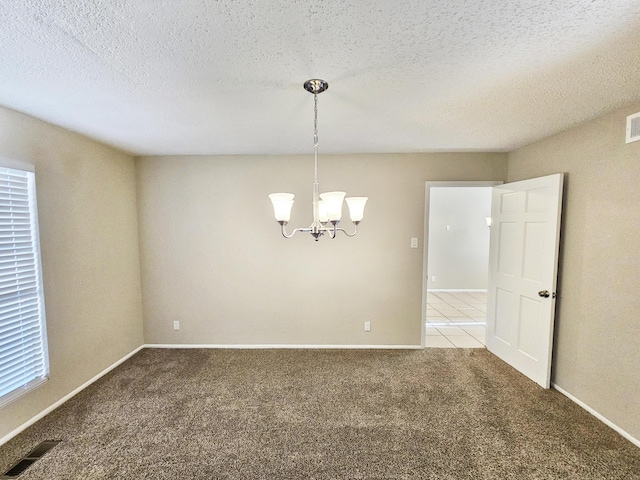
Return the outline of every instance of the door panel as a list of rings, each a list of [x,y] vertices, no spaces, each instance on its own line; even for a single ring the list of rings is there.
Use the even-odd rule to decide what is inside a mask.
[[[518,249],[517,247],[519,242],[518,229],[518,225],[515,223],[502,222],[497,228],[499,229],[499,235],[498,244],[499,242],[498,272],[502,275],[514,276],[517,272],[518,260]]]
[[[543,243],[545,230],[545,224],[532,222],[525,224],[524,244],[523,267],[523,280],[538,281],[542,281],[543,273],[544,269],[538,257],[540,247]]]
[[[493,325],[493,334],[496,340],[499,340],[508,345],[512,344],[510,340],[513,336],[512,332],[515,323],[507,321],[512,315],[510,311],[513,303],[512,297],[513,297],[512,293],[497,287],[495,294],[495,302],[497,314],[494,323],[486,326],[490,329]]]
[[[538,354],[537,347],[542,339],[539,336],[538,320],[540,316],[540,302],[525,297],[521,297],[520,310],[520,327],[518,333],[518,350],[522,353],[530,357],[533,361],[538,361],[537,354]]]
[[[492,352],[545,388],[550,386],[551,361],[559,239],[563,173],[493,187],[492,215],[487,322],[487,348]],[[549,291],[548,296],[540,296],[543,291]]]

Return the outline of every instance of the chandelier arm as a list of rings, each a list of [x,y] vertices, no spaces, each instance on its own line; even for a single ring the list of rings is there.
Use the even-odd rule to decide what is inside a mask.
[[[310,232],[313,230],[310,228],[297,228],[292,231],[289,233],[286,232],[286,222],[278,222],[281,226],[281,232],[284,238],[291,238],[298,232]]]
[[[278,222],[281,224],[281,232],[284,238],[292,238],[297,232],[314,233],[318,234],[316,238],[326,233],[331,239],[336,238],[338,230],[339,231],[343,232],[346,236],[351,237],[355,236],[357,233],[357,226],[359,222],[354,222],[354,231],[351,233],[347,232],[343,227],[337,227],[337,223],[332,226],[322,226],[314,228],[313,227],[297,228],[288,233],[287,234],[285,226],[287,224],[283,222]]]
[[[289,234],[286,233],[285,224],[283,223],[281,223],[281,232],[284,238],[291,238],[296,233],[295,230]]]
[[[347,232],[344,228],[337,228],[338,231],[342,231],[343,233],[349,237],[352,237],[356,235],[357,233],[357,226],[359,222],[354,222],[354,229],[353,233],[351,233]]]

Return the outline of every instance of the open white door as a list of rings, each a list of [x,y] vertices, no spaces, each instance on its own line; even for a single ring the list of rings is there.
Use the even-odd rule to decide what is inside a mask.
[[[550,386],[559,239],[563,180],[563,173],[493,187],[492,202],[491,243],[490,247],[486,345],[487,349],[546,389]]]

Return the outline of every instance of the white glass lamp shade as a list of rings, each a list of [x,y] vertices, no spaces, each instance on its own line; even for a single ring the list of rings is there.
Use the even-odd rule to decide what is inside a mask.
[[[367,201],[369,197],[350,197],[345,199],[349,209],[350,214],[350,218],[352,222],[360,222],[363,218],[364,208]]]
[[[329,218],[325,202],[323,200],[319,200],[318,203],[318,219],[321,223],[325,223],[329,221]]]
[[[275,217],[278,222],[288,222],[290,219],[291,210],[294,202],[294,194],[286,193],[274,193],[269,195],[269,197],[273,205]]]
[[[345,192],[327,192],[320,194],[320,196],[326,208],[327,216],[329,221],[340,221],[342,214],[342,206],[343,200],[346,194]]]

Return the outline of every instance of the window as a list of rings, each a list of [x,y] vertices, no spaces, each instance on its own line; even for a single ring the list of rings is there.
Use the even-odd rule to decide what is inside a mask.
[[[42,283],[34,173],[30,171],[4,167],[0,162],[0,407],[47,380],[49,370],[46,337],[44,299]]]

